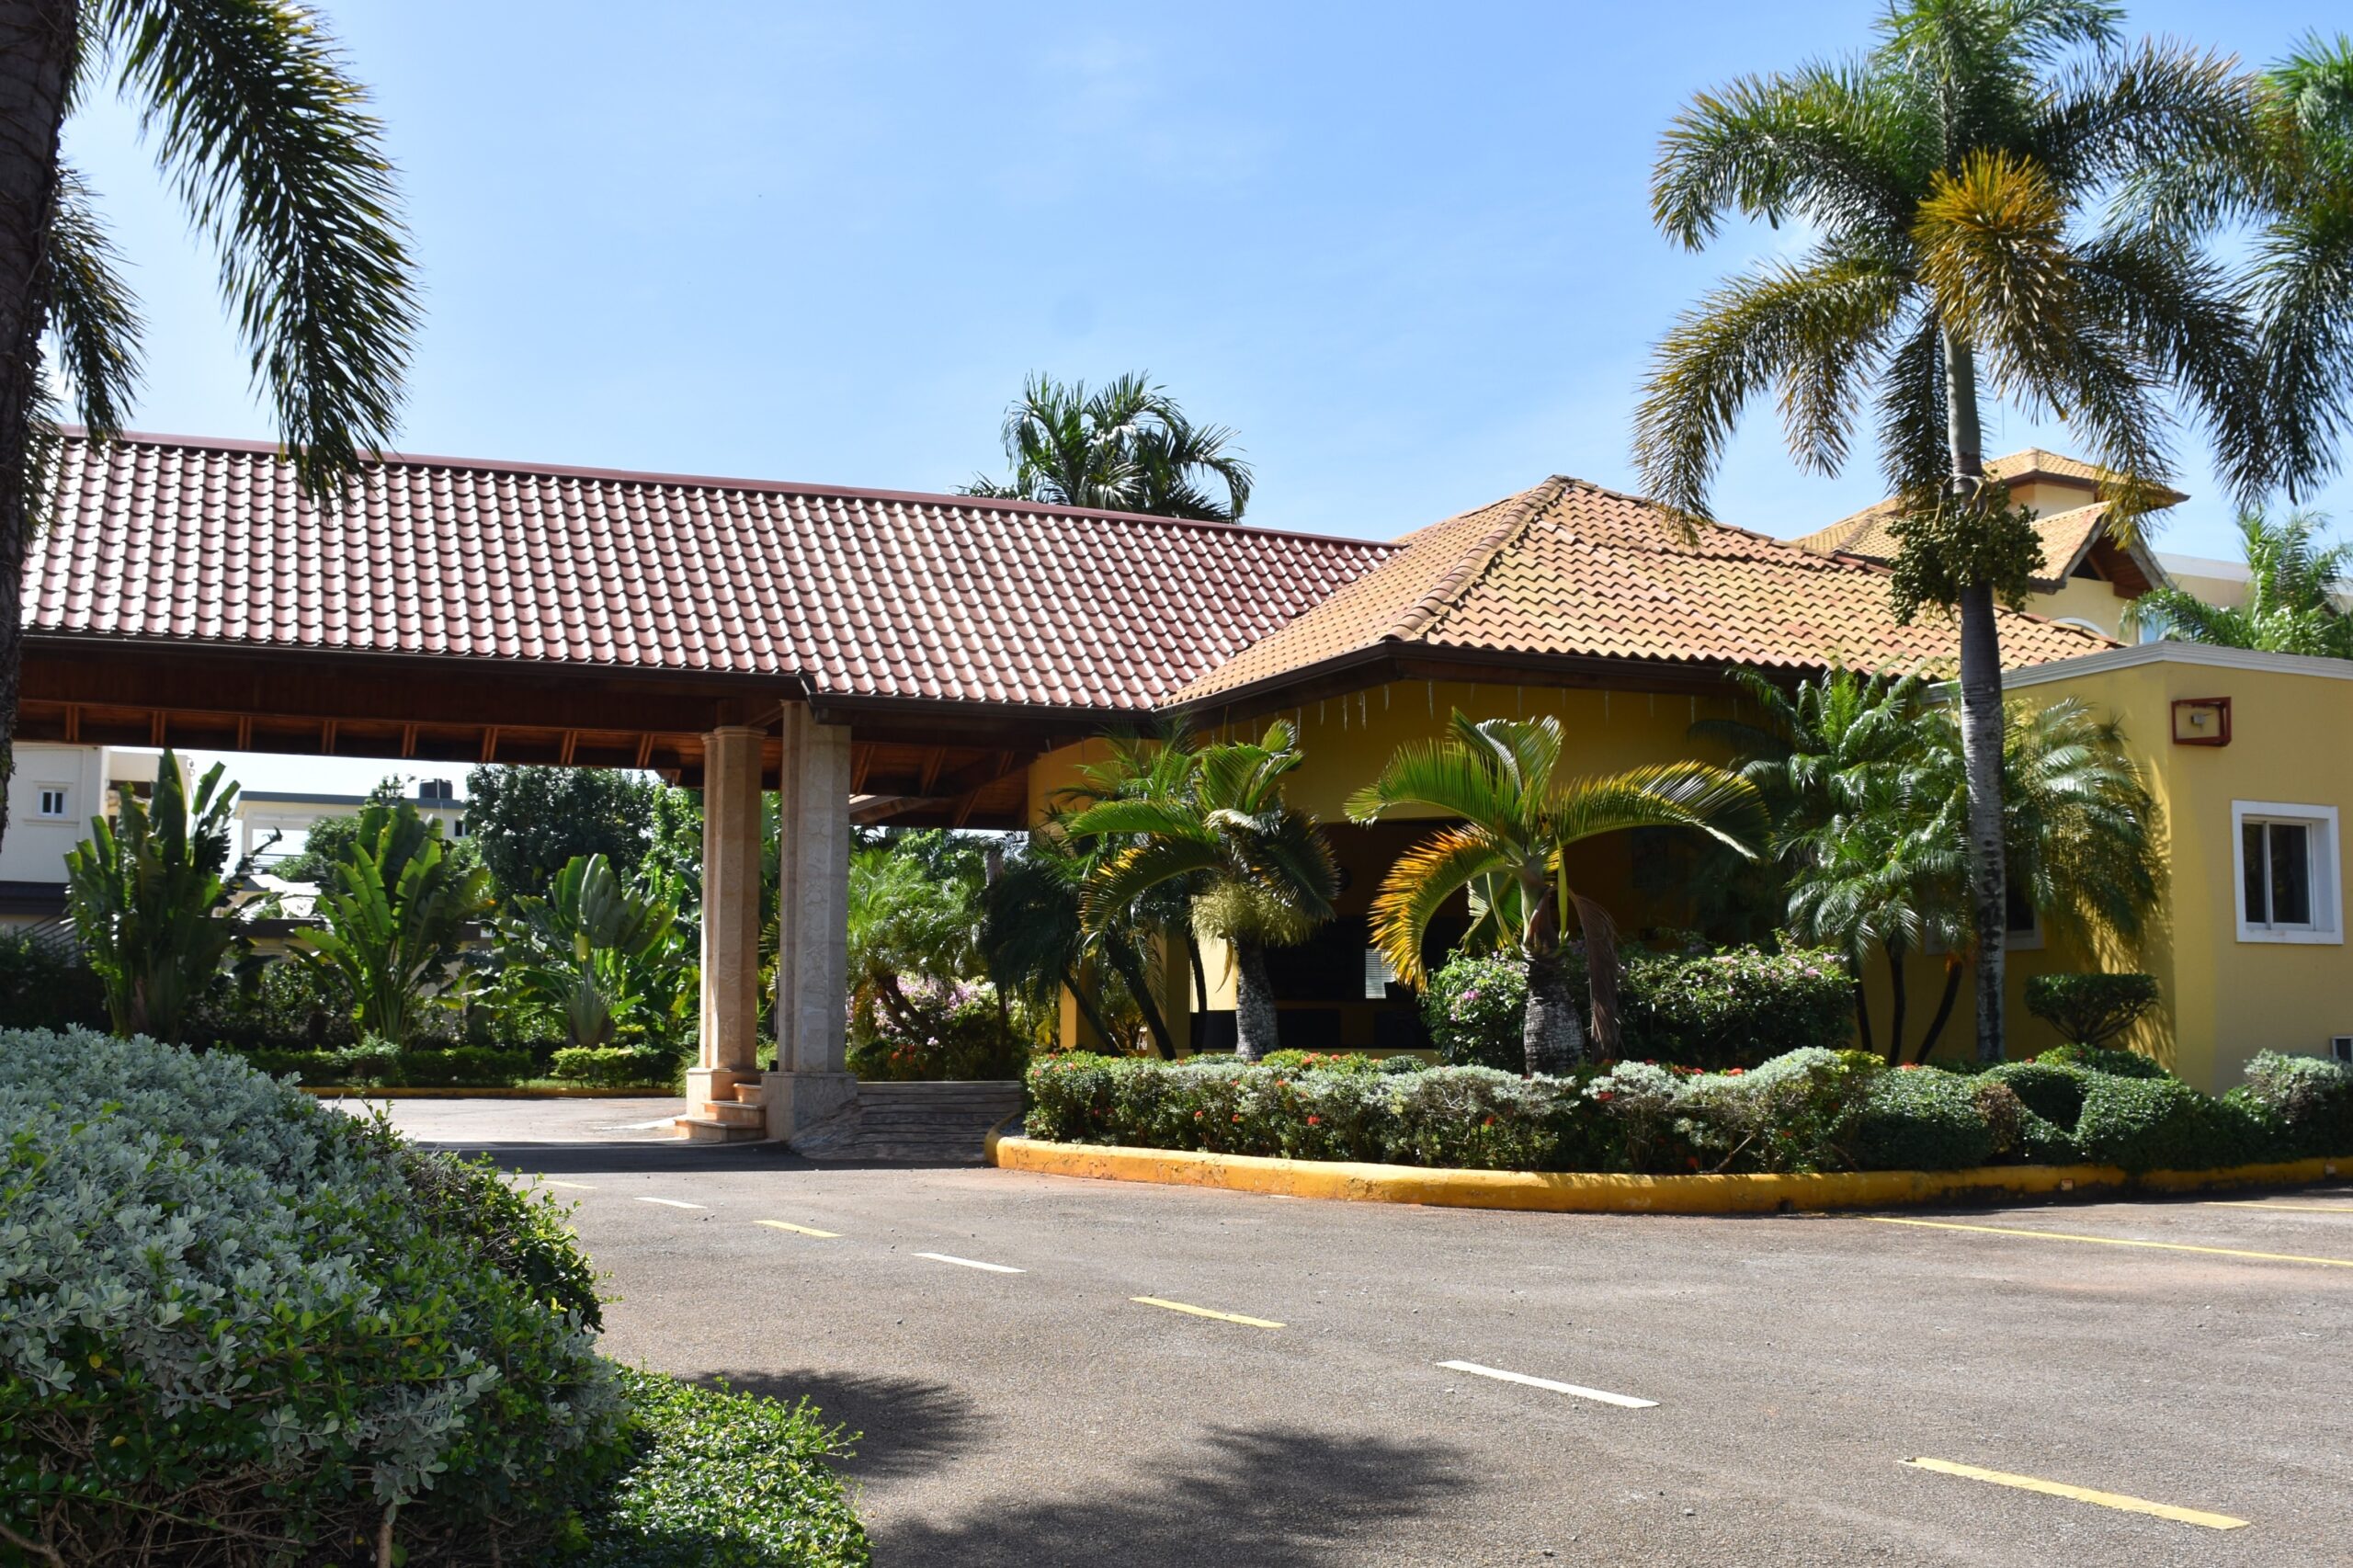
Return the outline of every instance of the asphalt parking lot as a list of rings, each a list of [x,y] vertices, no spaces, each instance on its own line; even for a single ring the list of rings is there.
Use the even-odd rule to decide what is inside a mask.
[[[406,1101],[394,1119],[417,1136],[479,1147],[554,1183],[608,1282],[608,1351],[668,1371],[813,1401],[861,1436],[848,1471],[882,1564],[1298,1565],[1530,1563],[2160,1565],[2353,1563],[2353,1186],[2243,1199],[1724,1219],[1529,1215],[1301,1200],[959,1168],[817,1166],[758,1146],[704,1149],[646,1141],[658,1102],[576,1102],[547,1115],[512,1102]]]

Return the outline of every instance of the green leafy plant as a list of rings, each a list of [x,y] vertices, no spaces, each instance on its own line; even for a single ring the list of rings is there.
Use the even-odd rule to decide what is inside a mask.
[[[2154,978],[2142,972],[2053,974],[2033,976],[2026,983],[2025,999],[2029,1012],[2053,1025],[2066,1043],[2100,1048],[2122,1035],[2157,1006],[2160,994]]]
[[[634,878],[653,846],[659,787],[612,768],[485,765],[468,772],[465,812],[468,838],[490,873],[494,898],[504,906],[525,897],[546,899],[568,866],[600,857],[622,882]],[[692,851],[699,862],[699,812],[694,813]]]
[[[127,787],[119,791],[118,815],[93,817],[90,836],[66,855],[68,911],[87,962],[103,985],[108,1011],[119,1034],[144,1033],[176,1043],[193,1007],[217,984],[230,958],[250,947],[229,910],[245,866],[230,864],[237,786],[223,783],[225,767],[215,763],[188,795],[176,755],[168,748],[162,756],[152,801],[143,801]]]
[[[977,476],[962,494],[1048,501],[1064,505],[1218,521],[1238,520],[1246,506],[1252,487],[1252,469],[1233,448],[1233,432],[1223,426],[1195,426],[1163,388],[1152,384],[1148,375],[1135,372],[1090,392],[1085,381],[1065,384],[1034,374],[1006,414],[1001,437],[1013,476],[1006,483]],[[1222,489],[1222,501],[1208,487]]]
[[[591,1087],[625,1087],[666,1085],[675,1075],[677,1063],[675,1052],[631,1048],[591,1047],[567,1047],[557,1050],[552,1056],[552,1074],[560,1079]]]
[[[2301,510],[2276,523],[2258,511],[2247,511],[2238,520],[2248,573],[2246,602],[2239,607],[2215,607],[2174,585],[2160,585],[2129,602],[2123,613],[2126,631],[2216,646],[2353,659],[2353,619],[2340,605],[2341,585],[2353,572],[2353,543],[2322,544],[2318,537],[2327,519],[2315,513]]]
[[[2258,1053],[2245,1067],[2246,1085],[2232,1093],[2277,1129],[2287,1154],[2299,1157],[2353,1153],[2353,1066],[2318,1057],[2267,1052]]]
[[[1563,932],[1573,906],[1584,940],[1595,1029],[1606,1054],[1617,1045],[1615,933],[1606,909],[1570,886],[1564,851],[1584,839],[1639,828],[1683,828],[1703,833],[1744,856],[1751,851],[1739,827],[1760,805],[1752,784],[1699,762],[1644,767],[1608,778],[1568,779],[1558,777],[1563,734],[1558,719],[1473,721],[1457,710],[1446,739],[1399,747],[1376,780],[1349,798],[1349,816],[1365,824],[1404,808],[1429,809],[1458,821],[1410,849],[1390,870],[1373,902],[1373,939],[1401,980],[1425,983],[1423,949],[1431,921],[1449,900],[1480,877],[1501,877],[1519,889],[1518,948],[1527,971],[1524,1070],[1532,1074],[1566,1073],[1585,1053],[1583,1009],[1571,993]]]
[[[347,857],[332,867],[336,887],[321,889],[313,908],[323,925],[301,932],[301,960],[329,971],[353,999],[353,1014],[362,1033],[405,1044],[417,1034],[427,1010],[453,1003],[466,978],[459,947],[468,926],[489,910],[488,874],[479,866],[459,864],[441,839],[440,824],[404,802],[370,804],[363,810]]]
[[[1328,844],[1313,816],[1288,804],[1282,780],[1304,760],[1293,726],[1279,721],[1256,743],[1173,744],[1163,749],[1173,775],[1166,786],[1135,798],[1101,799],[1069,819],[1067,832],[1080,839],[1110,835],[1122,842],[1089,876],[1086,909],[1089,926],[1109,926],[1130,919],[1141,902],[1174,884],[1189,891],[1191,924],[1201,937],[1229,944],[1236,983],[1237,1055],[1247,1062],[1279,1047],[1277,1017],[1265,954],[1270,947],[1294,946],[1331,915],[1338,878]]]
[[[105,988],[78,949],[70,930],[49,929],[0,931],[0,1028],[107,1028],[111,1020]]]
[[[699,971],[687,953],[672,905],[621,881],[604,855],[575,857],[553,876],[545,896],[517,896],[497,924],[499,958],[504,969],[499,994],[544,1010],[560,1021],[563,1037],[574,1048],[606,1048],[620,1040],[640,1048],[674,1049],[681,1045],[692,1015]]]

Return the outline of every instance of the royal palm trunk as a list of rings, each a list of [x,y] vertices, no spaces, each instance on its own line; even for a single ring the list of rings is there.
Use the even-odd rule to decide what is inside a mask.
[[[1524,1062],[1529,1074],[1560,1075],[1569,1072],[1584,1057],[1584,1027],[1560,936],[1560,926],[1550,889],[1528,892],[1529,903],[1538,910],[1527,934],[1527,994],[1524,1030]]]
[[[32,515],[28,455],[40,387],[40,344],[51,298],[47,249],[57,194],[60,134],[75,61],[78,22],[76,0],[0,0],[0,837],[6,830],[6,784],[13,772],[13,742],[19,702],[23,576]]]
[[[1999,642],[1991,585],[1977,583],[1963,586],[1959,606],[1961,727],[1966,786],[1972,916],[1975,940],[1976,1044],[1980,1062],[1999,1062],[2004,1054],[2005,941],[2006,913],[2002,787],[2004,722]],[[1984,478],[1972,347],[1948,334],[1945,339],[1951,496],[1965,505],[1981,492]]]

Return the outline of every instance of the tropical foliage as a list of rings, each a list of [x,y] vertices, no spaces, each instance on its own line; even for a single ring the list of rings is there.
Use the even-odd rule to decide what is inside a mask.
[[[1163,388],[1141,373],[1124,375],[1091,392],[1085,382],[1061,383],[1042,375],[1032,375],[1006,415],[1002,439],[1012,477],[1001,482],[978,475],[961,493],[1197,519],[1232,521],[1243,516],[1252,489],[1252,469],[1233,447],[1234,432],[1223,426],[1194,425]]]
[[[1647,488],[1666,504],[1705,517],[1709,485],[1739,417],[1762,392],[1776,388],[1792,456],[1811,471],[1836,473],[1847,459],[1859,416],[1870,413],[1891,489],[1910,505],[1896,580],[1909,600],[1948,604],[1959,613],[1971,924],[1976,938],[1978,1051],[1987,1061],[2002,1054],[2004,888],[1997,594],[2022,585],[2040,549],[2001,486],[1985,484],[1980,437],[1984,397],[2068,418],[2107,472],[2114,519],[2127,528],[2168,472],[2169,395],[2205,423],[2234,485],[2256,494],[2271,462],[2268,414],[2253,332],[2195,222],[2152,222],[2109,199],[2122,187],[2172,166],[2245,157],[2257,140],[2255,86],[2228,59],[2162,41],[2125,44],[2115,9],[2096,0],[1913,0],[1883,16],[1876,46],[1858,58],[1739,80],[1695,99],[1665,135],[1652,186],[1654,219],[1671,239],[1696,250],[1715,238],[1727,216],[1805,225],[1816,237],[1798,260],[1770,262],[1723,286],[1680,319],[1658,348],[1636,420],[1635,454]]]
[[[101,984],[115,1031],[179,1041],[191,1009],[217,985],[232,955],[250,948],[230,909],[245,866],[231,864],[237,786],[223,783],[223,766],[210,767],[189,795],[176,752],[163,753],[152,800],[144,802],[128,785],[119,790],[117,816],[94,816],[89,837],[65,856],[68,911],[86,962]]]
[[[370,804],[361,812],[348,855],[331,868],[335,885],[322,888],[313,908],[320,924],[301,933],[302,959],[333,975],[353,1000],[354,1015],[362,1033],[403,1045],[414,1040],[428,1009],[455,1002],[466,977],[460,963],[460,942],[467,927],[491,910],[488,873],[477,865],[461,863],[442,839],[440,824],[404,802]]]
[[[523,897],[545,898],[558,876],[577,860],[601,856],[618,879],[632,877],[647,856],[659,787],[612,768],[494,766],[472,768],[467,778],[466,821],[468,835],[491,874],[493,890],[502,903]]]
[[[11,9],[0,30],[12,86],[0,149],[0,342],[9,345],[0,372],[0,741],[14,737],[21,641],[21,578],[53,441],[41,345],[51,335],[83,423],[101,441],[123,427],[142,369],[139,312],[84,179],[60,160],[61,129],[71,107],[110,85],[137,108],[166,178],[221,259],[220,278],[260,390],[275,408],[290,465],[306,493],[323,495],[358,472],[363,457],[391,434],[418,309],[381,129],[323,20],[308,10],[278,4],[188,5],[159,0],[96,0],[77,7]],[[11,753],[0,745],[0,783],[12,767]]]
[[[1965,837],[1968,790],[1957,715],[1921,683],[1833,672],[1785,691],[1752,676],[1736,676],[1756,715],[1753,720],[1701,722],[1694,731],[1732,744],[1739,774],[1756,786],[1772,812],[1771,852],[1785,880],[1785,924],[1795,937],[1837,949],[1854,968],[1854,1004],[1861,1043],[1893,1061],[1924,1060],[1942,1037],[1967,967],[1983,960],[1969,913]],[[2130,947],[2159,900],[2161,815],[2117,728],[2072,699],[2012,704],[2006,716],[2004,756],[2005,929],[2023,912],[2082,944],[2105,939]],[[1906,956],[1927,950],[1942,953],[1945,983],[1916,1045],[1908,1042]],[[1862,977],[1875,961],[1886,966],[1893,1011],[1882,1041],[1871,1017]]]
[[[1615,1054],[1615,929],[1605,908],[1572,887],[1565,852],[1581,840],[1637,828],[1690,828],[1746,853],[1739,824],[1758,803],[1751,784],[1703,763],[1670,764],[1592,779],[1559,777],[1563,732],[1558,719],[1474,721],[1456,710],[1446,739],[1401,746],[1376,780],[1351,797],[1347,810],[1359,823],[1404,809],[1428,810],[1457,820],[1415,846],[1392,868],[1373,903],[1373,938],[1400,979],[1419,985],[1424,978],[1423,950],[1431,921],[1452,897],[1481,878],[1495,878],[1518,890],[1518,941],[1527,965],[1526,1071],[1563,1073],[1585,1055],[1582,1007],[1571,994],[1563,933],[1572,908],[1584,940],[1595,1027],[1605,1051]]]
[[[692,1025],[699,976],[670,905],[617,876],[611,862],[600,854],[576,858],[557,873],[545,897],[520,896],[508,902],[498,923],[499,983],[561,1021],[563,1034],[571,1047],[673,1050],[686,1043]]]
[[[1278,1020],[1265,955],[1269,949],[1296,945],[1331,916],[1339,877],[1327,842],[1313,816],[1287,803],[1283,780],[1304,761],[1294,727],[1278,721],[1256,742],[1188,743],[1174,739],[1154,750],[1142,788],[1090,804],[1068,819],[1067,833],[1079,839],[1112,838],[1118,845],[1088,876],[1085,922],[1092,929],[1115,928],[1137,919],[1172,889],[1186,892],[1193,933],[1228,946],[1236,980],[1236,1053],[1247,1062],[1279,1047]]]
[[[2261,651],[2353,659],[2353,616],[2347,613],[2347,580],[2353,578],[2353,543],[2323,543],[2325,517],[2302,510],[2276,522],[2259,511],[2248,511],[2237,519],[2249,574],[2246,603],[2236,607],[2215,607],[2172,585],[2157,587],[2130,602],[2125,612],[2127,629],[2136,634],[2151,632],[2179,641]]]
[[[973,842],[933,830],[894,834],[851,857],[848,893],[849,1062],[853,1071],[867,1079],[967,1079],[1017,1077],[1026,1058],[1025,1042],[1037,1032],[1027,992],[1005,1000],[986,979],[981,947],[988,892],[987,858]]]

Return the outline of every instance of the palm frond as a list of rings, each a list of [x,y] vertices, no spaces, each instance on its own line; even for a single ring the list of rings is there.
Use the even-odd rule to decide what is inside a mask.
[[[1475,878],[1494,870],[1514,871],[1491,836],[1471,827],[1447,827],[1415,846],[1398,858],[1372,899],[1371,938],[1403,983],[1417,986],[1424,983],[1422,949],[1431,922],[1449,900]]]
[[[57,335],[64,369],[74,390],[79,416],[94,440],[108,441],[122,430],[142,372],[141,322],[135,301],[117,272],[119,257],[97,214],[89,187],[77,171],[69,166],[59,169],[55,213],[49,232],[51,325]]]

